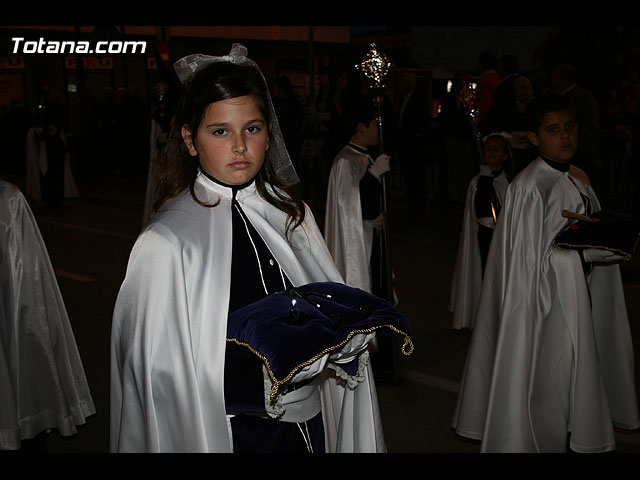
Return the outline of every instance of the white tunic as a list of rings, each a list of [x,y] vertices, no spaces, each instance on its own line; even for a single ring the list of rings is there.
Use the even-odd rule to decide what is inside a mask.
[[[493,237],[482,287],[482,293],[452,425],[460,435],[482,440],[481,450],[485,452],[549,452],[565,450],[569,431],[571,449],[580,452],[599,452],[615,449],[615,439],[612,425],[632,429],[640,427],[634,378],[633,348],[618,265],[595,266],[585,279],[578,253],[571,250],[560,250],[552,246],[555,236],[567,226],[567,220],[561,216],[562,208],[585,214],[584,203],[578,190],[589,199],[594,210],[601,208],[590,185],[580,182],[576,171],[572,168],[571,174],[558,171],[538,158],[517,176],[509,187]]]
[[[0,449],[17,449],[21,447],[21,439],[31,438],[46,429],[58,429],[61,435],[68,436],[76,433],[76,426],[85,423],[87,417],[96,413],[67,313],[47,251],[31,209],[17,186],[0,180]]]
[[[370,157],[359,152],[347,145],[339,153],[334,160],[329,177],[325,215],[324,234],[328,248],[340,273],[348,286],[359,288],[368,292],[372,292],[370,265],[370,260],[373,237],[374,221],[367,221],[363,220],[360,197],[360,182],[366,173],[369,165]]]
[[[479,176],[489,172],[481,172],[471,180],[468,187],[460,239],[450,294],[449,311],[453,313],[453,329],[473,328],[482,282],[482,270],[480,249],[478,241],[478,220],[476,216],[474,202]],[[502,172],[493,182],[494,189],[501,205],[503,204],[507,188],[509,184],[506,174]]]
[[[232,445],[226,417],[223,384],[232,248],[231,189],[221,186],[200,174],[196,181],[196,196],[208,204],[219,199],[221,203],[212,209],[198,205],[188,193],[171,200],[151,221],[138,239],[132,251],[126,275],[115,306],[112,331],[111,450],[121,452],[231,452]],[[292,283],[296,286],[316,281],[342,281],[309,209],[304,224],[295,229],[289,244],[285,235],[285,214],[261,198],[253,184],[237,193],[236,199]],[[354,389],[346,388],[334,376],[326,375],[321,386],[322,408],[328,452],[385,451],[375,388],[371,371],[367,365],[365,380]]]

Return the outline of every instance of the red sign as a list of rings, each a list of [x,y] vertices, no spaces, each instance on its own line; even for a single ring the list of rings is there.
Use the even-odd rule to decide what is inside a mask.
[[[112,57],[90,57],[86,56],[82,57],[83,61],[83,68],[86,70],[109,70],[113,69],[113,61]],[[77,57],[69,56],[65,56],[64,61],[65,69],[71,70],[75,70],[77,67]]]
[[[156,48],[161,58],[165,64],[168,69],[170,66],[170,50],[168,44],[164,43],[159,43]]]

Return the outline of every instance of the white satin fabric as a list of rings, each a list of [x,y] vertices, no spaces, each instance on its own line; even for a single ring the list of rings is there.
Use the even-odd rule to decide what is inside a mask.
[[[372,289],[371,280],[370,263],[373,235],[374,221],[363,221],[360,197],[360,182],[368,170],[370,157],[358,152],[347,145],[336,156],[329,175],[325,215],[324,234],[328,248],[340,273],[348,286],[359,288],[369,293]]]
[[[21,447],[21,439],[31,438],[46,429],[58,429],[61,435],[68,436],[76,433],[76,426],[84,424],[86,418],[96,413],[68,316],[47,251],[31,209],[17,186],[0,180],[0,428],[0,449],[17,449]]]
[[[457,256],[451,288],[448,309],[453,312],[452,329],[473,328],[482,282],[482,272],[481,257],[477,234],[478,228],[478,220],[475,213],[474,200],[480,175],[491,175],[490,169],[486,166],[481,166],[481,173],[477,175],[470,181],[465,202],[465,207]],[[501,206],[504,202],[504,198],[509,183],[506,175],[503,171],[499,176],[494,179],[493,186]]]
[[[223,384],[232,248],[231,189],[222,186],[199,174],[195,188],[197,198],[208,203],[220,200],[220,205],[210,208],[197,205],[188,192],[173,199],[155,216],[139,237],[132,251],[125,278],[115,305],[112,328],[111,405],[111,450],[117,452],[232,452],[232,443],[226,417]],[[309,209],[304,224],[295,229],[289,243],[285,235],[286,215],[260,197],[254,184],[239,191],[236,199],[292,283],[298,285],[318,281],[342,281]],[[355,389],[345,388],[345,382],[326,369],[322,371],[320,384],[328,452],[383,452],[385,447],[372,372],[367,364],[364,380]],[[304,375],[326,363],[324,358],[300,373]]]
[[[616,448],[612,425],[632,429],[640,427],[634,378],[633,348],[618,265],[594,266],[590,275],[585,278],[577,251],[555,249],[552,245],[554,237],[567,226],[567,220],[561,216],[562,208],[585,214],[583,200],[567,174],[554,169],[538,158],[519,174],[509,186],[492,241],[479,306],[452,425],[460,435],[482,440],[482,452],[554,452],[566,450],[567,434],[571,432],[570,449],[580,452],[603,452]],[[600,208],[595,194],[590,186],[579,181],[583,174],[572,167],[571,176],[581,192],[589,198],[595,211]]]

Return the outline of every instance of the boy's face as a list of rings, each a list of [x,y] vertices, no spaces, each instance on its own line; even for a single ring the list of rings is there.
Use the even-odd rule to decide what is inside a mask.
[[[530,141],[539,148],[540,155],[553,161],[564,163],[569,162],[575,153],[578,143],[578,126],[572,113],[567,110],[558,111],[547,113],[542,119],[539,129],[537,133],[530,131],[528,133]]]
[[[378,145],[379,141],[379,128],[378,123],[376,118],[373,118],[367,126],[361,124],[361,138],[363,143],[368,147]]]

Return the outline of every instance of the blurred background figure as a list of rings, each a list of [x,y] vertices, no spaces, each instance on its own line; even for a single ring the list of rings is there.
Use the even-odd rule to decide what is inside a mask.
[[[131,180],[146,174],[145,167],[147,167],[148,149],[148,116],[146,107],[135,89],[130,89],[120,86],[115,93],[115,104],[114,141],[117,166],[116,172]]]
[[[484,51],[479,55],[478,64],[481,73],[478,79],[476,90],[476,105],[478,112],[478,126],[480,133],[488,133],[488,113],[490,109],[495,91],[502,80],[496,70],[497,66],[497,61],[494,55],[488,51]]]
[[[441,179],[442,191],[442,200],[462,205],[465,200],[468,183],[478,171],[477,139],[470,119],[461,98],[461,90],[469,78],[459,74],[452,82],[450,90],[443,95],[440,110],[437,119],[437,126],[432,135],[434,144],[438,145],[437,151],[439,156],[443,178]]]
[[[428,139],[431,127],[431,106],[426,97],[417,86],[417,78],[415,74],[407,73],[401,77],[399,88],[402,99],[399,108],[397,119],[394,143],[394,155],[399,161],[404,174],[407,201],[426,201],[428,150]]]
[[[550,80],[552,92],[567,98],[576,116],[579,130],[579,140],[578,148],[574,157],[574,164],[584,170],[589,177],[594,190],[598,192],[600,187],[599,180],[602,163],[600,157],[600,130],[598,105],[594,94],[577,83],[577,72],[574,66],[567,64],[558,64],[552,70]]]
[[[99,101],[95,99],[90,89],[86,87],[81,87],[77,96],[72,102],[69,114],[70,122],[68,133],[73,166],[81,188],[93,179],[95,175],[102,172],[103,165],[101,161],[101,153],[98,148],[100,136],[103,132],[100,116],[101,107]]]
[[[306,184],[309,177],[309,165],[301,161],[301,155],[304,131],[304,126],[305,114],[303,106],[304,102],[299,96],[294,89],[290,78],[285,75],[281,75],[270,83],[270,91],[272,100],[278,119],[279,124],[292,162],[303,184]]]
[[[2,124],[0,127],[0,132],[5,150],[6,160],[3,170],[20,178],[25,178],[26,148],[26,138],[27,132],[31,126],[33,119],[30,111],[21,100],[13,100],[8,108],[3,111],[2,120]]]
[[[26,139],[26,188],[27,196],[36,202],[44,201],[49,207],[56,207],[60,205],[64,198],[78,197],[78,191],[71,168],[70,151],[65,132],[65,122],[59,113],[44,100],[39,106],[37,115],[33,124],[27,132]]]
[[[152,216],[153,206],[155,202],[156,180],[156,161],[157,157],[162,151],[167,143],[171,128],[171,124],[175,107],[170,96],[170,88],[168,82],[158,82],[155,88],[156,100],[151,116],[150,123],[149,163],[145,195],[145,200],[142,225],[145,226]]]
[[[527,124],[526,113],[527,107],[535,97],[532,81],[526,76],[521,75],[516,78],[514,85],[516,100],[517,114],[515,117],[511,132],[511,150],[513,158],[514,170],[509,173],[516,174],[522,170],[536,157],[538,153],[537,149],[529,140],[527,132]]]
[[[510,55],[504,55],[499,59],[498,66],[498,72],[502,79],[495,91],[489,113],[487,130],[484,134],[495,132],[507,131],[511,131],[517,117],[517,100],[515,90],[515,82],[519,75],[519,62],[516,56]]]

